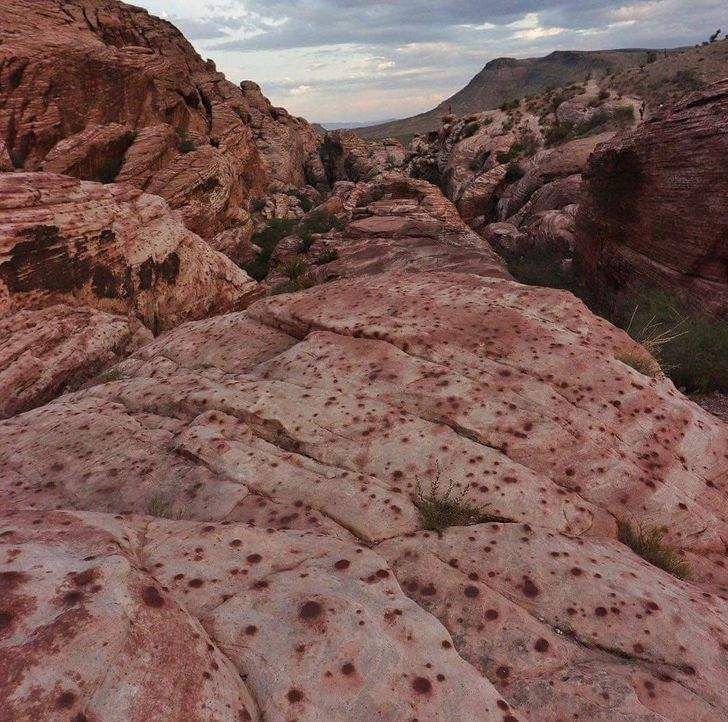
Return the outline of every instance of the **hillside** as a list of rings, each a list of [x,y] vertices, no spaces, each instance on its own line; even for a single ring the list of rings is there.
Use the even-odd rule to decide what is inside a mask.
[[[710,79],[716,79],[728,66],[728,42],[720,41],[706,46],[665,50],[557,51],[542,58],[515,59],[499,58],[491,61],[462,89],[428,112],[389,123],[354,130],[364,138],[396,137],[408,141],[413,135],[427,132],[439,127],[442,115],[453,114],[459,116],[496,108],[504,103],[541,93],[551,87],[561,87],[590,77],[623,93],[633,93],[660,102],[666,102],[681,93],[701,87]]]

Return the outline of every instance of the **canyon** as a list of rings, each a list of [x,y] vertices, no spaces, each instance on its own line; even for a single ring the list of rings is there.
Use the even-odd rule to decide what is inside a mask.
[[[199,55],[172,24],[116,0],[9,0],[0,7],[0,571],[0,717],[15,720],[156,720],[556,722],[567,719],[718,722],[728,717],[728,423],[682,394],[644,344],[593,311],[570,291],[516,281],[510,259],[548,250],[606,296],[643,281],[668,289],[719,321],[727,315],[726,81],[718,77],[665,108],[586,78],[500,108],[447,116],[408,145],[340,130],[325,134],[267,101],[253,80],[234,85]],[[456,523],[433,520],[432,511],[462,512]]]

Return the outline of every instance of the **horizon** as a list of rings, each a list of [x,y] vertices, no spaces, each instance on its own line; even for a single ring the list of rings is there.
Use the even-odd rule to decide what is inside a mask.
[[[630,0],[581,1],[570,0],[466,1],[404,0],[393,4],[382,0],[138,0],[134,3],[175,24],[204,58],[211,58],[231,81],[254,80],[273,104],[315,123],[370,124],[426,112],[461,89],[490,61],[499,57],[523,58],[544,56],[556,50],[604,50],[638,48],[660,49],[696,45],[719,27],[726,29],[724,4],[718,0]]]

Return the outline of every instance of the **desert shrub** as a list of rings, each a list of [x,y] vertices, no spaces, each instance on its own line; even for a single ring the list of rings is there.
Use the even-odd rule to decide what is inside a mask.
[[[546,146],[552,146],[561,144],[569,140],[573,137],[574,127],[573,123],[567,122],[551,125],[544,130],[544,138]]]
[[[645,350],[643,351],[623,351],[615,356],[616,359],[629,366],[640,373],[653,378],[662,375],[662,370],[658,361]]]
[[[341,230],[344,224],[333,215],[323,210],[318,210],[310,213],[306,218],[302,220],[298,226],[297,232],[302,241],[302,244],[307,244],[306,251],[311,246],[313,234],[325,233],[335,228]]]
[[[499,107],[500,111],[506,112],[517,109],[521,102],[517,99],[513,99],[515,100],[503,102]]]
[[[334,261],[338,259],[339,255],[336,249],[332,248],[325,248],[319,255],[317,259],[317,263],[321,265]]]
[[[280,240],[291,234],[296,225],[296,221],[291,219],[272,219],[261,229],[252,236],[252,243],[260,247],[261,251],[254,259],[243,266],[244,270],[253,278],[258,281],[263,281],[270,269],[270,261],[274,250]]]
[[[277,285],[271,289],[270,294],[272,295],[276,295],[284,293],[291,293],[313,287],[316,283],[315,279],[310,274],[306,274]]]
[[[507,183],[513,183],[521,178],[525,175],[525,171],[516,161],[511,161],[507,166],[506,173],[504,178]]]
[[[285,259],[279,266],[279,270],[292,281],[297,279],[305,274],[309,268],[309,264],[306,258],[300,255],[296,255]]]
[[[437,477],[432,483],[429,493],[424,493],[419,482],[417,483],[415,503],[420,515],[423,529],[440,533],[452,526],[464,526],[488,522],[511,522],[510,518],[487,514],[485,506],[478,506],[467,499],[468,487],[464,487],[461,491],[455,493],[455,485],[451,480],[447,488],[443,493],[440,489],[440,478],[439,473]]]
[[[653,565],[682,580],[688,579],[690,575],[690,568],[688,563],[680,556],[676,550],[663,542],[666,529],[659,527],[645,528],[640,525],[635,529],[631,523],[625,520],[618,520],[618,540],[629,547],[638,555]]]
[[[523,130],[515,142],[511,145],[508,151],[500,151],[495,155],[499,163],[508,163],[515,160],[520,157],[529,157],[533,155],[538,148],[538,141],[534,134],[529,130]]]
[[[639,295],[635,300],[623,302],[613,314],[611,320],[622,327],[657,359],[664,372],[679,386],[691,391],[727,391],[728,385],[728,320],[713,320],[691,313],[675,298],[665,292],[653,290]]]
[[[688,90],[696,90],[701,88],[702,84],[696,75],[694,70],[690,69],[680,69],[672,76],[672,82],[678,85],[681,89]]]
[[[150,516],[161,517],[165,517],[167,512],[167,503],[159,497],[150,497],[147,503],[147,512]]]
[[[250,210],[253,212],[261,212],[265,208],[266,204],[266,198],[254,198],[250,204]]]
[[[635,113],[633,105],[628,105],[624,106],[620,106],[614,109],[612,118],[621,127],[625,127],[631,125],[635,119]]]
[[[466,124],[462,129],[459,138],[462,140],[471,137],[476,133],[480,126],[480,125],[477,121],[473,121]]]

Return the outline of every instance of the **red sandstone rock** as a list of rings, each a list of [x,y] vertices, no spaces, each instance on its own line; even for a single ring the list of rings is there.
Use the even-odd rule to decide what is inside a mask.
[[[611,300],[621,290],[656,286],[675,294],[698,311],[720,316],[728,315],[728,212],[725,201],[728,190],[728,133],[725,126],[728,113],[728,79],[686,98],[661,118],[656,119],[598,149],[591,157],[585,179],[585,193],[577,219],[577,256],[579,269],[602,296]]]
[[[327,264],[321,275],[325,278],[375,273],[387,270],[449,270],[475,273],[486,276],[509,276],[502,262],[487,243],[467,227],[454,207],[434,185],[395,173],[382,174],[369,183],[361,183],[345,190],[343,204],[351,219],[342,232],[335,231],[325,237],[327,246],[336,250],[339,259]],[[330,200],[329,211],[335,212],[335,204]]]
[[[164,200],[123,185],[103,185],[48,173],[15,173],[0,175],[0,307],[2,313],[59,303],[91,306],[110,313],[132,313],[155,332],[172,327],[180,322],[242,307],[256,285],[248,275],[189,231],[173,216]]]
[[[243,91],[202,60],[174,26],[139,9],[113,0],[9,0],[0,6],[0,137],[7,145],[16,165],[29,171],[43,168],[91,180],[122,180],[164,197],[174,209],[180,209],[188,228],[207,239],[228,228],[249,228],[248,201],[261,195],[272,181],[297,184],[326,181],[317,151],[314,130],[304,121],[293,118],[244,86]]]
[[[620,351],[637,349],[631,339],[594,316],[569,294],[467,273],[384,273],[343,280],[259,302],[247,311],[186,324],[142,347],[93,386],[0,423],[0,488],[7,504],[36,510],[24,522],[8,516],[0,529],[2,543],[17,551],[7,570],[29,575],[22,592],[36,611],[12,610],[26,630],[49,625],[50,605],[74,588],[72,576],[99,564],[100,530],[118,540],[115,555],[138,583],[107,579],[100,594],[133,595],[151,585],[175,611],[164,633],[201,621],[220,670],[236,669],[265,718],[283,718],[292,709],[299,719],[401,719],[405,705],[421,719],[558,720],[567,712],[608,722],[617,714],[626,719],[717,720],[723,718],[728,681],[721,659],[728,626],[728,585],[724,565],[728,427],[679,395],[668,380],[647,378],[617,360]],[[500,522],[449,529],[442,537],[418,530],[417,491],[439,482],[455,486]],[[692,581],[680,582],[616,543],[614,516],[668,527],[668,537],[692,563]],[[119,633],[119,625],[99,620],[94,594],[82,587],[68,607],[85,613],[79,631],[45,663],[53,680],[37,699],[48,705],[65,690],[78,639]],[[61,577],[40,576],[32,533],[64,545]],[[27,637],[10,637],[10,656],[29,679],[39,679]],[[73,698],[81,711],[119,694],[121,670],[112,662],[107,693],[95,699],[75,685]],[[57,508],[165,515],[169,520],[146,521],[103,514],[56,512]],[[201,691],[202,704],[243,695],[236,681],[215,692]],[[15,682],[1,688],[16,709],[26,697]],[[174,699],[157,701],[166,719],[181,719]],[[96,662],[83,665],[83,676],[99,674]]]
[[[141,345],[151,340],[152,336],[136,319],[110,315],[90,308],[74,308],[62,305],[57,305],[39,310],[25,310],[0,318],[0,338],[4,339],[0,353],[0,418],[11,416],[47,402],[69,388],[73,388],[125,357]]]

